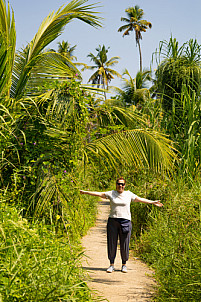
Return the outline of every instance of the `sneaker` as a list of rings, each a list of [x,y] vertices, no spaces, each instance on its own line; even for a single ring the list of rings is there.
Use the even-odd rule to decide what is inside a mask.
[[[106,273],[112,273],[114,270],[114,266],[111,265],[106,271],[108,272]]]
[[[126,273],[127,273],[127,269],[126,265],[122,265],[121,272]]]

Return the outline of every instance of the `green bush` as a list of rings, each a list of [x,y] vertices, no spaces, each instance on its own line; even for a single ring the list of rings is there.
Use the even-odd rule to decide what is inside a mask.
[[[30,227],[26,219],[21,218],[18,214],[16,209],[2,203],[0,203],[0,238],[1,242],[0,251],[0,298],[3,302],[22,301],[36,302],[37,301],[83,301],[92,301],[91,295],[86,284],[82,279],[83,273],[78,264],[82,253],[68,241],[65,237],[57,238],[50,229],[43,225],[35,225]]]
[[[144,171],[134,172],[132,171],[126,175],[127,186],[126,188],[134,193],[140,197],[146,198],[152,200],[160,200],[163,202],[168,194],[169,187],[168,185],[169,181],[167,177],[161,176],[150,171]],[[164,210],[151,205],[140,203],[131,203],[132,223],[133,226],[132,231],[133,243],[131,240],[131,246],[135,247],[134,242],[140,237],[143,232],[147,230],[150,219],[152,215],[152,211],[154,208],[159,212]]]
[[[184,180],[179,180],[169,181],[166,192],[163,196],[164,209],[160,209],[152,207],[147,215],[146,232],[141,232],[141,236],[135,248],[140,256],[154,268],[157,280],[159,285],[156,301],[180,301],[184,302],[191,301],[200,301],[201,293],[201,232],[200,225],[201,205],[200,201],[201,191],[200,180],[190,185]],[[165,188],[161,186],[161,191]],[[157,186],[155,186],[157,192]]]

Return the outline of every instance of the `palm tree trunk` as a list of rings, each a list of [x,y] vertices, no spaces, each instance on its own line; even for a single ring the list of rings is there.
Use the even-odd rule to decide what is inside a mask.
[[[140,42],[138,42],[139,51],[140,59],[140,72],[142,72],[142,56],[141,49]]]
[[[105,87],[105,81],[103,84],[104,90],[107,89]],[[106,92],[104,91],[105,100],[106,102]]]

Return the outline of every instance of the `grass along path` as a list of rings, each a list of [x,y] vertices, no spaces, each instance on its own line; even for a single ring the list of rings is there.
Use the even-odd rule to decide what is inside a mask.
[[[137,260],[130,254],[130,258],[127,263],[128,273],[121,273],[121,265],[120,252],[118,248],[115,264],[115,272],[111,273],[107,273],[106,270],[109,265],[109,262],[107,256],[107,248],[106,227],[109,210],[109,201],[103,200],[99,202],[98,216],[97,219],[96,226],[90,229],[88,233],[82,240],[82,244],[84,248],[86,257],[84,257],[82,265],[88,272],[88,277],[87,282],[90,288],[94,290],[98,300],[98,296],[102,297],[101,301],[118,302],[123,301],[136,302],[134,301],[141,302],[150,301],[153,293],[153,287],[155,283],[153,277],[151,277],[153,272],[143,263],[141,261]]]

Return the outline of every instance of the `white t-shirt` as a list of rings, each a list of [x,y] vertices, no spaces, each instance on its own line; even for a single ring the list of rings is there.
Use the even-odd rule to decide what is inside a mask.
[[[130,204],[132,200],[133,202],[137,196],[138,195],[136,195],[130,191],[125,191],[121,193],[119,193],[115,190],[110,191],[104,192],[106,197],[106,198],[110,200],[110,212],[109,217],[114,218],[122,218],[126,219],[131,220]]]

